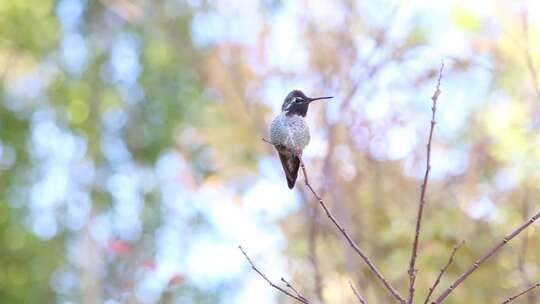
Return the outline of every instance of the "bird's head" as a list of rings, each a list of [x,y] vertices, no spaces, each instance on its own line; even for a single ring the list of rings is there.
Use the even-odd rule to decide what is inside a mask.
[[[321,97],[311,98],[306,96],[302,91],[298,90],[292,90],[286,97],[283,103],[282,107],[282,111],[289,115],[295,114],[304,117],[306,116],[309,105],[312,101],[324,99],[329,99],[334,97],[327,96],[329,97]]]

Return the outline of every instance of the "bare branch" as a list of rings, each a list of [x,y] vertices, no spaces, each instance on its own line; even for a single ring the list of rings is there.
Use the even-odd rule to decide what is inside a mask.
[[[302,299],[307,301],[307,299],[300,294],[289,282],[282,277],[281,280],[286,286],[287,287],[293,291],[298,298]]]
[[[309,211],[309,219],[310,225],[308,242],[309,248],[309,260],[314,271],[315,286],[315,290],[317,297],[320,302],[324,302],[321,272],[317,252],[318,237],[320,229],[318,206],[315,204],[308,204],[307,207]],[[332,168],[332,162],[336,144],[336,123],[331,123],[327,122],[328,134],[327,152],[322,165],[322,174],[325,178],[320,191],[320,196],[324,198],[333,181],[334,175]],[[301,191],[304,201],[308,201],[307,196],[308,189],[303,189]]]
[[[484,255],[477,260],[471,265],[469,269],[462,274],[432,303],[437,304],[441,303],[471,274],[479,268],[483,263],[494,255],[511,240],[518,235],[536,221],[540,216],[540,211],[532,217],[521,225],[515,230],[511,233],[505,237]]]
[[[254,264],[250,258],[240,245],[238,247],[249,263],[254,271],[256,272],[267,282],[274,288],[286,295],[300,302],[305,304],[309,304],[310,303],[307,299],[302,296],[288,283],[282,278],[282,281],[286,282],[287,286],[288,287],[292,289],[296,294],[296,295],[291,294],[291,293],[284,289],[276,285],[266,277],[266,275],[259,270]]]
[[[385,278],[369,258],[359,247],[352,239],[343,227],[335,218],[331,213],[320,196],[318,195],[309,182],[308,175],[304,164],[301,155],[298,156],[304,177],[304,180],[307,187],[319,203],[325,212],[327,216],[331,221],[338,229],[346,239],[355,252],[361,257],[375,275],[383,284],[393,297],[397,299],[401,303],[405,303],[405,300],[399,293]],[[272,142],[262,137],[262,140],[270,144],[275,145]]]
[[[349,284],[353,292],[358,300],[361,304],[367,304],[367,302],[355,288],[351,281],[349,281]]]
[[[515,295],[510,297],[503,302],[502,303],[502,304],[506,304],[509,303],[523,295],[529,292],[538,287],[540,287],[540,282],[537,283],[533,285],[521,292]]]
[[[528,286],[532,284],[532,282],[528,275],[527,270],[525,266],[525,261],[529,245],[529,238],[526,232],[522,238],[521,249],[518,255],[518,269],[521,277],[525,285]],[[530,212],[529,191],[530,191],[528,185],[525,185],[524,193],[524,197],[522,201],[522,214],[524,222],[527,218],[527,216]],[[527,296],[528,303],[531,304],[537,303],[536,298],[534,293],[529,293]]]
[[[338,229],[341,233],[346,239],[355,252],[361,257],[375,275],[383,284],[390,293],[396,299],[401,303],[405,303],[405,299],[402,298],[397,290],[390,284],[367,256],[358,246],[352,239],[343,227],[335,218],[331,213],[320,196],[317,194],[309,182],[308,176],[301,156],[299,156],[300,164],[303,173],[306,186],[317,200],[325,212],[327,216]]]
[[[423,212],[425,204],[425,197],[431,166],[430,162],[431,158],[431,145],[436,122],[435,119],[437,100],[440,94],[441,94],[440,87],[444,66],[444,62],[441,62],[441,65],[436,89],[432,97],[432,116],[430,124],[430,129],[427,146],[426,168],[423,181],[421,188],[420,199],[417,217],[416,218],[416,225],[414,241],[413,241],[411,257],[408,271],[409,277],[409,292],[408,303],[410,304],[413,302],[415,289],[415,283],[416,275],[418,270],[415,267],[418,254],[419,239],[420,235]]]
[[[431,296],[435,289],[438,285],[444,273],[445,273],[452,263],[455,255],[456,253],[465,242],[466,241],[461,241],[460,243],[454,246],[447,263],[446,264],[440,271],[440,272],[431,288],[429,288],[429,291],[426,298],[424,302],[424,304],[428,303]]]

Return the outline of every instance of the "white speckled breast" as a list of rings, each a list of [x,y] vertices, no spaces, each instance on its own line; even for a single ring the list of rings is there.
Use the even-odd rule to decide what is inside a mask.
[[[282,113],[272,121],[270,129],[270,138],[273,143],[281,145],[291,150],[300,151],[304,149],[308,144],[310,140],[309,128],[303,117],[296,115],[287,116],[285,113]]]

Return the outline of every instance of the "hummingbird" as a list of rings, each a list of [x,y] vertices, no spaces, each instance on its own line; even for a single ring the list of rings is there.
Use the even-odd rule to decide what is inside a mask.
[[[310,140],[310,134],[308,126],[305,119],[311,101],[334,98],[329,96],[313,98],[307,97],[301,90],[292,90],[286,97],[281,108],[282,112],[272,121],[270,128],[270,140],[277,150],[286,178],[289,189],[293,189],[296,181],[300,163],[300,158],[303,150],[308,144]]]

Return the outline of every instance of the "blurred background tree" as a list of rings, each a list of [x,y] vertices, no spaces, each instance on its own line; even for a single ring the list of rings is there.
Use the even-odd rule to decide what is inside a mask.
[[[309,95],[334,95],[336,100],[311,106],[309,121],[313,135],[304,157],[314,184],[331,209],[392,282],[403,292],[407,287],[407,268],[425,154],[424,149],[430,114],[430,101],[441,58],[446,63],[434,142],[431,180],[420,251],[417,300],[422,299],[454,245],[462,239],[467,241],[441,283],[444,288],[477,257],[539,207],[540,119],[538,66],[540,59],[540,4],[535,1],[401,1],[219,1],[70,0],[4,1],[0,1],[0,294],[0,303],[290,303],[252,272],[236,247],[240,242],[270,278],[288,277],[312,302],[345,303],[355,301],[347,283],[351,279],[371,303],[390,302],[384,290],[336,232],[299,181],[295,191],[288,191],[275,151],[260,140],[289,90],[301,89]],[[446,303],[489,303],[498,301],[540,278],[538,228],[532,227],[456,290]],[[536,303],[540,297],[531,293],[522,303]]]

